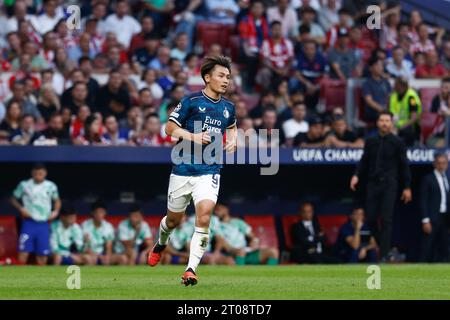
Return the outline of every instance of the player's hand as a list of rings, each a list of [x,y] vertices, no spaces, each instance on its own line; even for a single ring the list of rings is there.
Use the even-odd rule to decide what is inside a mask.
[[[53,220],[56,219],[59,213],[58,211],[54,210],[51,214],[49,220]]]
[[[412,193],[410,188],[406,188],[408,189],[404,189],[402,194],[401,199],[405,204],[411,201],[412,201]]]
[[[234,153],[237,149],[237,145],[235,140],[233,139],[232,141],[228,141],[228,139],[226,142],[225,149],[227,153]]]
[[[31,218],[31,216],[29,212],[24,208],[23,207],[20,211],[21,216],[24,218]]]
[[[208,132],[202,132],[194,134],[193,135],[193,142],[200,144],[209,144],[211,141],[211,137]]]
[[[356,222],[356,227],[358,230],[362,230],[361,229],[363,225],[363,221],[359,220]]]
[[[366,248],[362,248],[359,252],[358,256],[359,260],[361,260],[365,259],[367,255],[367,251]]]
[[[350,183],[350,188],[352,191],[356,191],[356,187],[359,182],[359,178],[355,175],[353,176],[352,177]]]
[[[422,226],[423,232],[428,235],[431,234],[432,230],[432,226],[430,222],[426,222],[428,223],[423,223]]]

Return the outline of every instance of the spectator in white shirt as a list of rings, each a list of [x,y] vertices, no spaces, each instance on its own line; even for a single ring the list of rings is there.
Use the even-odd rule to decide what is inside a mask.
[[[392,58],[389,58],[387,62],[386,69],[389,75],[394,78],[401,77],[408,79],[414,78],[415,72],[412,62],[405,59],[405,53],[402,47],[398,47],[393,48]]]
[[[137,20],[128,14],[129,10],[129,6],[126,0],[119,0],[116,4],[116,9],[114,14],[109,15],[106,21],[106,32],[110,31],[116,33],[118,42],[128,49],[130,44],[131,39],[134,34],[141,32],[141,26]]]
[[[235,0],[207,0],[206,5],[208,9],[208,20],[211,22],[225,24],[235,24],[235,17],[239,12],[239,8]]]
[[[295,136],[299,133],[304,133],[308,132],[309,128],[309,124],[306,120],[306,106],[302,103],[295,103],[292,108],[292,118],[286,121],[282,124],[282,128],[286,139],[285,142],[287,146],[292,146],[293,140]]]
[[[274,21],[280,21],[282,28],[282,34],[285,38],[293,36],[295,32],[295,29],[298,23],[297,13],[291,8],[290,9],[289,4],[290,0],[280,0],[277,2],[277,6],[271,7],[267,10],[267,15],[270,24]]]
[[[7,20],[6,30],[6,34],[7,33],[19,30],[18,29],[18,21],[24,19],[28,21],[32,20],[32,15],[27,14],[27,6],[24,0],[18,0],[15,2],[14,9],[14,15]]]
[[[58,2],[55,0],[48,0],[44,2],[44,13],[37,17],[33,17],[31,21],[32,25],[33,25],[34,29],[42,35],[46,34],[49,31],[53,30],[56,25],[60,19],[64,18],[64,13],[62,9],[58,7]]]
[[[326,5],[324,5],[318,13],[318,20],[323,29],[327,32],[328,31],[334,26],[338,24],[339,22],[339,10],[337,6],[336,0],[328,0]]]

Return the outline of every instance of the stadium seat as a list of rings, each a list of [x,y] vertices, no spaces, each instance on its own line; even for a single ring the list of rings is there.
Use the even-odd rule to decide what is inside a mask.
[[[322,230],[326,237],[326,245],[334,245],[337,239],[339,232],[340,227],[348,221],[348,217],[345,215],[318,215],[318,220]]]
[[[252,227],[254,235],[259,238],[261,247],[278,248],[278,239],[276,231],[275,220],[272,215],[244,215],[244,220]]]
[[[17,254],[17,245],[18,237],[16,223],[16,216],[0,216],[0,259],[8,257],[11,258],[15,258]]]
[[[121,221],[126,219],[129,217],[126,215],[115,215],[113,216],[107,216],[106,219],[109,222],[115,227],[113,228],[117,228]]]
[[[323,100],[325,104],[327,112],[337,107],[342,107],[345,111],[346,101],[346,86],[345,82],[338,80],[328,79],[324,79],[321,83],[320,96]]]
[[[434,97],[440,93],[440,88],[423,88],[419,91],[422,104],[422,108],[424,112],[427,112],[431,110],[431,104]]]
[[[285,247],[288,251],[292,248],[292,244],[293,242],[291,236],[291,226],[299,221],[300,219],[299,215],[283,215],[281,218],[283,233],[284,231],[284,241]]]
[[[425,144],[428,139],[433,133],[436,128],[441,124],[442,124],[443,119],[438,114],[429,112],[423,112],[421,115],[420,123],[421,131],[421,135],[420,139],[422,144]]]
[[[222,24],[206,22],[199,22],[197,25],[196,34],[197,40],[202,46],[204,52],[207,52],[209,48],[212,44],[219,44],[224,49],[228,47],[228,43],[229,35],[231,29],[227,27]]]
[[[80,225],[85,221],[89,219],[90,218],[92,217],[89,215],[77,215],[77,223]]]

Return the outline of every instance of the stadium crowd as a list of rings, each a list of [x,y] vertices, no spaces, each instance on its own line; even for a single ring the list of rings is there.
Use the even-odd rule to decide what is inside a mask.
[[[362,147],[364,135],[373,132],[373,123],[380,111],[388,109],[394,113],[396,130],[409,146],[428,143],[434,146],[442,146],[445,129],[445,118],[450,116],[450,42],[446,29],[423,22],[420,11],[412,10],[406,20],[397,1],[297,0],[215,0],[111,1],[107,0],[77,1],[81,9],[80,28],[70,29],[66,9],[73,1],[50,0],[36,1],[1,1],[0,31],[0,144],[27,145],[110,145],[165,146],[175,142],[163,132],[168,116],[183,96],[202,87],[199,65],[203,56],[224,54],[233,56],[232,81],[226,97],[235,103],[238,127],[244,129],[280,129],[278,138],[261,137],[261,143],[282,146],[321,147]],[[362,78],[362,112],[363,128],[351,128],[346,119],[345,105],[327,109],[321,96],[328,80],[345,83],[349,78]],[[422,105],[419,93],[408,85],[413,78],[442,80],[441,89],[429,105]],[[429,141],[420,141],[420,119],[424,110],[437,115],[437,121]],[[366,26],[368,4],[379,4],[382,12],[382,29],[370,30]],[[223,47],[223,39],[208,40],[200,25],[210,23],[220,26],[227,44]],[[245,137],[238,142],[245,145]]]

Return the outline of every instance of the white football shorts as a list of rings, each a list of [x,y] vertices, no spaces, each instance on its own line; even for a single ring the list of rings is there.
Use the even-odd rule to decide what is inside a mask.
[[[199,202],[206,199],[211,200],[215,203],[217,202],[219,188],[220,186],[220,174],[210,174],[198,176],[183,176],[172,174],[170,176],[168,192],[168,209],[173,212],[184,212],[192,199],[193,199],[195,205]]]

